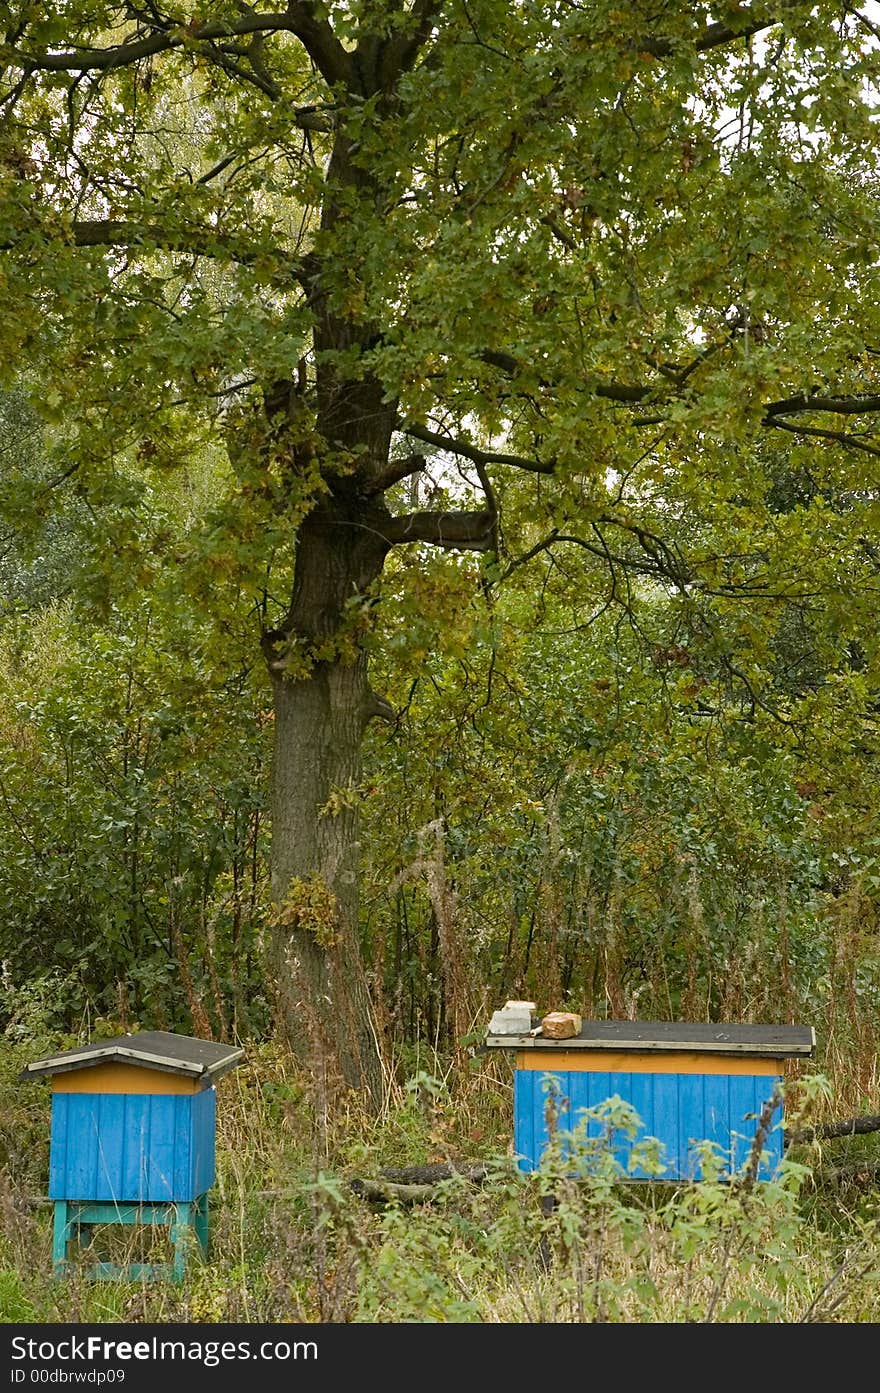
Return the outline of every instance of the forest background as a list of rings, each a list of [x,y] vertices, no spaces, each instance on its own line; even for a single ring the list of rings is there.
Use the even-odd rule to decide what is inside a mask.
[[[75,1],[62,7],[3,6],[0,236],[3,393],[0,403],[0,1021],[10,1101],[0,1149],[8,1184],[8,1309],[32,1319],[95,1296],[32,1287],[44,1228],[17,1196],[39,1197],[46,1150],[45,1098],[12,1082],[27,1057],[100,1034],[153,1027],[243,1042],[253,1071],[229,1101],[225,1198],[254,1237],[251,1258],[224,1239],[193,1291],[103,1298],[116,1313],[196,1301],[216,1320],[298,1311],[309,1319],[564,1319],[736,1318],[870,1318],[876,1237],[863,1198],[828,1201],[824,1224],[808,1225],[809,1166],[767,1194],[763,1217],[790,1246],[759,1303],[730,1253],[761,1250],[728,1191],[698,1233],[721,1256],[696,1295],[672,1255],[652,1308],[638,1268],[583,1285],[598,1230],[620,1263],[637,1208],[611,1186],[597,1214],[577,1198],[555,1277],[536,1260],[552,1219],[539,1210],[518,1238],[535,1270],[499,1296],[480,1287],[500,1256],[428,1213],[422,1223],[355,1207],[336,1174],[444,1160],[468,1165],[509,1149],[510,1077],[475,1052],[492,1010],[510,996],[599,1018],[804,1022],[816,1028],[819,1087],[793,1077],[791,1097],[828,1116],[878,1113],[880,840],[877,809],[878,380],[877,29],[871,6],[479,3],[208,5],[199,12]],[[503,1166],[479,1201],[521,1217],[523,1196]],[[659,1251],[683,1213],[638,1209],[648,1251]],[[803,1288],[786,1264],[809,1231],[813,1262]],[[291,1235],[281,1276],[266,1253],[271,1226]],[[872,1175],[869,1141],[855,1170]]]

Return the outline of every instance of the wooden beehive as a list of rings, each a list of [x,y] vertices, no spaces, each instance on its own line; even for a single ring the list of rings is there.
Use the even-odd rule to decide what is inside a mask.
[[[157,1030],[100,1040],[32,1062],[22,1072],[22,1079],[49,1076],[53,1082],[48,1194],[55,1203],[55,1266],[66,1261],[67,1245],[74,1227],[97,1223],[166,1222],[176,1231],[192,1225],[203,1248],[207,1246],[207,1193],[215,1181],[216,1079],[239,1063],[244,1051],[228,1045]],[[175,1275],[180,1275],[183,1260],[175,1244]]]
[[[621,1021],[584,1021],[577,1036],[563,1040],[544,1039],[539,1036],[486,1036],[485,1047],[514,1050],[516,1059],[514,1089],[514,1147],[521,1170],[537,1170],[549,1140],[547,1075],[553,1077],[554,1108],[559,1129],[572,1131],[584,1112],[616,1096],[634,1108],[642,1124],[636,1138],[615,1137],[615,1154],[626,1170],[633,1142],[652,1136],[663,1145],[663,1179],[679,1180],[700,1178],[699,1142],[709,1141],[721,1148],[726,1172],[735,1170],[748,1159],[762,1109],[782,1079],[785,1059],[810,1056],[816,1043],[812,1027],[795,1026]],[[782,1156],[782,1131],[778,1114],[764,1143],[761,1174],[772,1173]],[[588,1135],[600,1135],[601,1122],[589,1122]],[[628,1172],[634,1180],[648,1173],[637,1166]]]

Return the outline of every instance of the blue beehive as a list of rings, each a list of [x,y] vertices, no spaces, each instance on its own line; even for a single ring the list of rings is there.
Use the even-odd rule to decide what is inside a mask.
[[[30,1063],[21,1078],[52,1076],[53,1087],[49,1191],[55,1210],[53,1262],[58,1273],[65,1269],[70,1239],[94,1224],[162,1223],[169,1227],[174,1256],[170,1271],[176,1279],[184,1274],[188,1230],[193,1232],[203,1251],[207,1250],[208,1230],[207,1194],[214,1182],[216,1107],[215,1080],[238,1063],[244,1051],[228,1045],[167,1032],[145,1032],[97,1041]],[[134,1264],[125,1269],[99,1263],[91,1269],[94,1276],[153,1276],[167,1271],[163,1265]]]
[[[515,1051],[514,1102],[514,1147],[521,1170],[536,1171],[550,1139],[551,1110],[561,1131],[573,1131],[584,1113],[615,1097],[630,1105],[642,1122],[636,1137],[614,1136],[615,1156],[631,1179],[647,1178],[650,1172],[636,1164],[630,1168],[632,1144],[650,1136],[662,1143],[663,1180],[700,1179],[699,1143],[709,1142],[720,1148],[723,1172],[731,1173],[748,1160],[763,1106],[775,1098],[786,1059],[810,1056],[816,1041],[812,1027],[659,1022],[585,1021],[577,1035],[567,1039],[541,1039],[540,1028],[518,1034],[487,1034],[485,1046]],[[763,1141],[761,1173],[773,1173],[782,1155],[782,1127],[776,1124]],[[588,1119],[587,1137],[602,1135],[602,1117]]]

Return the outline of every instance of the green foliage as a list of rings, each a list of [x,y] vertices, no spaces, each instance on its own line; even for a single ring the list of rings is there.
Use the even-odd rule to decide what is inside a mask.
[[[259,641],[287,671],[290,706],[329,671],[371,661],[400,714],[393,733],[370,732],[363,786],[330,767],[366,708],[326,716],[318,791],[290,779],[305,822],[338,817],[341,864],[366,847],[364,914],[331,926],[330,902],[308,905],[320,948],[362,948],[391,1052],[423,1036],[461,1048],[490,1001],[515,990],[599,1015],[821,1017],[866,1082],[880,993],[877,923],[880,847],[870,772],[875,767],[877,502],[864,462],[878,452],[877,43],[860,13],[798,0],[765,25],[737,7],[532,3],[451,3],[427,22],[378,1],[254,17],[230,5],[203,19],[73,0],[55,15],[26,8],[7,34],[0,143],[2,575],[7,597],[2,640],[0,946],[20,1013],[31,985],[57,984],[55,1027],[145,1016],[223,1031],[265,1024],[260,978],[269,689],[255,674]],[[276,891],[335,885],[320,851],[278,852]]]
[[[0,1114],[0,1205],[11,1214],[17,1199],[24,1195],[41,1195],[44,1191],[49,1155],[49,1119],[45,1087],[20,1081],[19,1074],[29,1060],[53,1049],[73,1043],[62,1034],[39,1028],[33,1034],[26,1035],[24,1044],[10,1030],[0,1036],[0,1090],[6,1102]]]
[[[258,847],[265,748],[263,697],[246,672],[207,670],[185,616],[143,599],[99,629],[77,617],[69,606],[48,607],[31,625],[8,627],[0,648],[3,744],[0,754],[1,822],[5,852],[0,865],[0,952],[5,964],[4,1018],[9,1030],[30,1035],[37,1016],[54,1029],[74,1031],[98,1021],[185,1025],[212,1019],[219,1030],[259,1028],[262,1008],[254,990],[263,976],[260,934],[264,894]]]
[[[870,928],[874,912],[868,816],[856,828],[856,780],[835,789],[861,742],[862,777],[872,731],[868,703],[854,690],[859,674],[822,689],[829,715],[818,718],[816,694],[759,706],[737,688],[688,623],[680,601],[645,593],[622,620],[611,613],[585,618],[578,601],[585,588],[603,580],[572,560],[569,578],[548,566],[541,591],[509,590],[455,618],[473,629],[467,658],[445,653],[440,612],[431,652],[415,684],[392,648],[384,657],[383,683],[405,709],[403,732],[376,729],[369,742],[365,895],[375,957],[385,964],[388,1009],[404,1037],[416,1027],[435,1034],[450,996],[449,964],[437,914],[448,916],[447,941],[462,960],[472,1020],[485,1020],[488,1005],[513,995],[537,1000],[542,1009],[568,1004],[583,1014],[679,1019],[801,1019],[815,1023],[821,1051],[833,1028],[846,1036],[854,1070],[871,1072],[872,1014],[877,1010],[880,979]],[[845,831],[832,810],[847,804],[850,818]],[[846,939],[839,934],[844,916],[857,916]]]
[[[382,1320],[651,1322],[660,1321],[776,1322],[822,1319],[823,1304],[862,1311],[855,1319],[868,1319],[870,1252],[877,1256],[876,1221],[865,1224],[859,1238],[861,1262],[852,1264],[833,1300],[818,1280],[809,1220],[799,1196],[808,1171],[792,1162],[784,1162],[776,1177],[751,1190],[713,1170],[711,1149],[704,1149],[705,1180],[675,1187],[632,1184],[613,1155],[614,1133],[630,1131],[637,1119],[613,1100],[595,1115],[606,1127],[606,1136],[588,1139],[580,1126],[568,1137],[565,1152],[552,1147],[536,1177],[523,1176],[508,1161],[496,1160],[480,1190],[455,1177],[438,1188],[436,1203],[419,1214],[393,1208],[381,1222],[383,1245],[365,1272],[357,1319]],[[538,1203],[542,1194],[553,1200],[549,1206]],[[805,1245],[811,1249],[809,1263],[804,1263]]]
[[[4,1323],[26,1323],[37,1319],[36,1308],[25,1292],[21,1278],[15,1270],[0,1269],[0,1320]]]
[[[337,900],[333,892],[318,875],[307,880],[295,878],[291,881],[284,898],[272,911],[271,924],[288,929],[301,929],[311,934],[319,945],[328,949],[339,944]]]

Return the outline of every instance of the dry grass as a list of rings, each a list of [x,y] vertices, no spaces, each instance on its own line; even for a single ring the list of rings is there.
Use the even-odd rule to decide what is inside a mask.
[[[851,1142],[824,1143],[800,1151],[816,1171],[794,1169],[783,1185],[760,1185],[747,1197],[727,1183],[675,1187],[622,1184],[608,1174],[573,1183],[560,1173],[531,1179],[518,1174],[510,1159],[510,1082],[502,1062],[485,1060],[472,1072],[422,1050],[410,1079],[399,1078],[380,1118],[366,1117],[355,1097],[339,1095],[327,1112],[296,1064],[278,1048],[263,1046],[248,1051],[248,1064],[218,1085],[218,1179],[211,1198],[211,1250],[208,1262],[193,1261],[184,1282],[94,1283],[75,1271],[61,1282],[51,1278],[50,1210],[29,1205],[8,1170],[0,1186],[0,1317],[5,1321],[323,1322],[476,1321],[487,1323],[711,1321],[863,1321],[875,1318],[880,1253],[871,1188],[822,1188],[821,1170],[829,1154]],[[382,1166],[440,1161],[466,1163],[485,1158],[491,1174],[481,1186],[457,1179],[440,1186],[433,1202],[410,1206],[368,1204],[349,1189],[351,1178],[377,1176]],[[130,1233],[99,1236],[119,1260],[133,1255],[138,1240]],[[549,1213],[540,1201],[551,1189],[559,1202]],[[11,1087],[3,1103],[13,1110],[22,1100]],[[874,1138],[853,1139],[867,1152]]]

